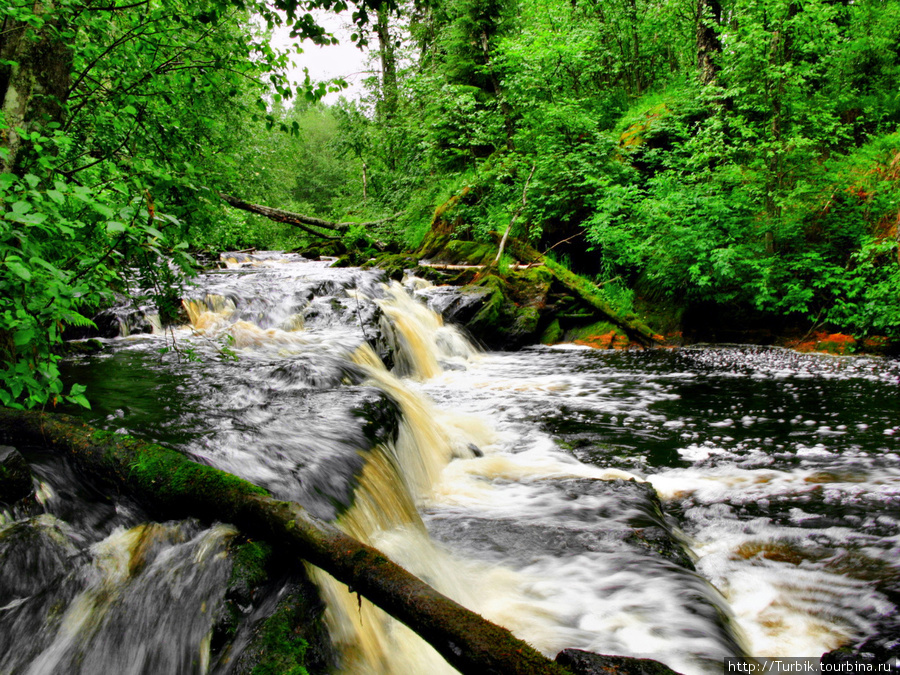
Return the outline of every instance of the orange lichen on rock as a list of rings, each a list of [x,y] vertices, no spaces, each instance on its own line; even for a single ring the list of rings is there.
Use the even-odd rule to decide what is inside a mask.
[[[821,352],[839,355],[856,352],[858,344],[856,338],[850,335],[839,333],[826,333],[823,331],[811,334],[804,339],[790,346],[797,351],[804,352]]]
[[[629,348],[632,344],[628,337],[616,331],[610,331],[606,333],[595,335],[588,335],[572,341],[576,344],[586,346],[598,349],[624,349]]]

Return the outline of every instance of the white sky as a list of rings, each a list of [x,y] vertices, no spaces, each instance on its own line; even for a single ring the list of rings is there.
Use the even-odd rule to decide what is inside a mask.
[[[331,12],[312,12],[317,21],[340,41],[339,45],[318,46],[307,40],[300,43],[304,53],[299,55],[291,54],[296,67],[288,75],[296,82],[302,82],[304,78],[303,67],[308,68],[313,81],[325,80],[337,77],[343,77],[350,87],[339,93],[329,93],[323,100],[327,103],[335,103],[341,95],[348,99],[359,99],[363,93],[363,81],[367,75],[368,49],[360,50],[350,39],[351,33],[355,32],[351,19],[351,11],[346,11],[336,15]],[[278,48],[288,47],[293,40],[288,37],[290,30],[285,27],[275,29],[271,43]]]

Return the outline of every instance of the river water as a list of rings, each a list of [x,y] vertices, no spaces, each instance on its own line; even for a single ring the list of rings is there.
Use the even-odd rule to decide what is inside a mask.
[[[295,501],[381,550],[449,596],[516,633],[551,657],[566,648],[658,659],[685,674],[721,672],[725,656],[814,656],[873,635],[900,635],[900,363],[880,358],[803,355],[775,348],[723,346],[641,351],[600,351],[568,345],[483,354],[426,306],[448,292],[417,279],[386,287],[377,271],[332,269],[285,253],[232,256],[227,269],[201,276],[186,303],[191,325],[175,330],[108,339],[105,352],[70,363],[68,376],[89,386],[91,424],[161,441]],[[81,494],[80,479],[32,450],[28,457],[40,482],[41,515],[6,510],[0,517],[0,558],[7,563],[29,560],[36,576],[0,575],[0,673],[228,673],[210,658],[211,607],[221,602],[230,566],[225,550],[233,529],[186,523],[153,524],[128,500]],[[455,672],[421,640],[317,570],[310,571],[328,605],[328,627],[341,655],[338,671],[369,675]],[[395,433],[374,430],[373,416],[394,415]],[[22,541],[37,538],[53,544],[32,556]],[[645,485],[650,484],[662,499],[663,514]]]

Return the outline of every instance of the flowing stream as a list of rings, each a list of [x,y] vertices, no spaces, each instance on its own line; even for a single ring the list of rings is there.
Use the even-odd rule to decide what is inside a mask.
[[[600,351],[568,345],[483,354],[429,308],[448,292],[415,278],[385,286],[379,272],[333,268],[288,254],[233,255],[227,269],[201,276],[185,304],[191,324],[178,329],[110,338],[103,353],[71,362],[67,376],[86,384],[95,408],[84,416],[93,424],[166,443],[301,504],[382,551],[439,590],[512,631],[551,657],[566,648],[658,659],[684,674],[719,673],[725,656],[814,656],[871,635],[900,635],[900,363],[886,359],[802,355],[784,350],[735,346],[643,351]],[[226,550],[234,529],[191,522],[154,524],[126,498],[97,493],[71,469],[33,447],[24,450],[39,483],[40,512],[0,511],[0,673],[229,673],[232,666],[211,656],[209,635],[231,569]],[[320,571],[309,570],[327,603],[327,622],[341,659],[336,672],[375,675],[455,672],[423,641]]]

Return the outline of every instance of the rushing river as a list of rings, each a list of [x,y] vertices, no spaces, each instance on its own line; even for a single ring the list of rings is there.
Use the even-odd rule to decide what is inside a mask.
[[[445,292],[417,279],[385,287],[376,271],[333,269],[289,255],[262,254],[233,259],[228,269],[204,275],[189,294],[190,327],[107,340],[105,352],[72,362],[67,376],[89,386],[91,424],[159,440],[293,500],[378,548],[446,594],[506,627],[550,656],[565,648],[659,659],[681,673],[720,673],[725,656],[813,656],[873,636],[900,636],[900,363],[887,359],[796,354],[785,350],[737,346],[639,351],[600,351],[568,345],[483,354],[425,305]],[[79,479],[34,449],[27,455],[39,480],[44,514],[0,514],[0,556],[8,565],[30,559],[17,542],[27,536],[53,540],[56,553],[40,557],[38,581],[0,570],[0,673],[227,673],[230,666],[210,661],[210,607],[220,601],[229,571],[225,548],[233,529],[192,524],[150,524],[136,504],[80,493]],[[341,655],[338,672],[374,675],[454,672],[425,643],[320,572],[311,571],[328,605],[328,627]],[[373,435],[365,416],[391,409],[400,422],[394,439]],[[649,492],[617,479],[649,483],[663,500],[664,516]]]

